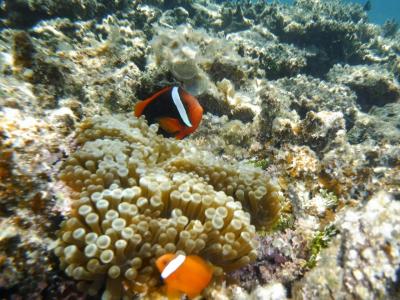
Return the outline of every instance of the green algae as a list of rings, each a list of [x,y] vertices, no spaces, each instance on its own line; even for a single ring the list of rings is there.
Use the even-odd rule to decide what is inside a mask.
[[[306,264],[306,267],[311,268],[315,267],[317,262],[318,256],[321,251],[323,248],[327,248],[330,242],[333,238],[335,236],[339,233],[338,229],[332,224],[330,224],[325,227],[323,231],[317,231],[314,237],[311,242],[310,249],[311,256],[310,257]]]

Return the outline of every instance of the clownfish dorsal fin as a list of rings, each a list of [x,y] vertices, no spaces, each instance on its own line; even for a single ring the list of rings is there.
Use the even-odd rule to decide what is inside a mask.
[[[163,94],[168,91],[171,90],[171,87],[169,86],[162,89],[148,98],[144,100],[137,102],[135,106],[134,113],[136,117],[138,117],[142,115],[145,108]]]
[[[186,126],[191,127],[192,127],[192,125],[190,121],[183,103],[179,94],[179,87],[173,87],[171,93],[172,98],[175,105],[178,110],[179,114]]]
[[[161,275],[162,278],[165,279],[175,272],[175,271],[179,269],[179,268],[185,261],[187,256],[180,254],[177,256],[172,260],[171,260],[162,272]]]
[[[139,101],[141,102],[136,103],[134,111],[134,115],[137,117],[140,117],[142,115],[143,111],[148,104],[148,103],[144,101]]]

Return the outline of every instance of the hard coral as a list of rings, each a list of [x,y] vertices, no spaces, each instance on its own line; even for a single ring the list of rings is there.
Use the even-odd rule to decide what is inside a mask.
[[[213,88],[213,83],[210,79],[217,80],[221,80],[225,78],[231,79],[236,82],[242,81],[246,75],[246,68],[242,59],[236,51],[234,45],[229,42],[216,37],[201,30],[196,30],[187,25],[181,25],[174,29],[167,29],[163,27],[155,27],[156,34],[150,44],[154,55],[151,60],[159,66],[166,66],[176,79],[182,82],[185,88],[194,95],[199,95],[203,93],[208,89]]]
[[[251,290],[262,284],[270,283],[275,281],[287,284],[300,276],[306,261],[308,245],[304,232],[299,228],[295,230],[288,229],[282,232],[276,232],[269,236],[258,237],[260,241],[257,261],[230,274],[232,278],[236,280],[240,286],[248,290]]]
[[[360,112],[356,115],[356,119],[353,128],[349,131],[348,135],[350,143],[357,144],[364,142],[368,140],[380,142],[388,141],[393,144],[398,144],[400,140],[400,132],[399,128],[400,120],[400,103],[389,103],[381,107],[373,107],[368,114]]]
[[[256,1],[244,6],[243,11],[244,15],[254,19],[254,23],[260,23],[278,37],[281,43],[287,43],[299,48],[312,48],[313,58],[308,60],[305,65],[295,63],[309,75],[321,76],[328,72],[331,66],[338,61],[357,63],[363,60],[365,53],[362,45],[371,39],[375,31],[375,27],[366,23],[366,13],[362,10],[362,6],[358,4],[344,5],[341,1],[309,0],[298,0],[291,6],[277,5],[277,3],[261,2]],[[277,74],[282,73],[278,63]],[[293,68],[289,66],[289,70],[299,70],[298,67]],[[278,47],[283,45],[279,43]],[[289,49],[293,47],[284,47]]]
[[[21,28],[25,28],[33,25],[40,20],[58,17],[67,17],[73,19],[88,19],[100,15],[104,15],[126,6],[126,1],[110,1],[82,0],[52,1],[42,0],[22,0],[14,1],[7,0],[1,5],[0,10],[1,15],[4,19],[3,21],[6,26]]]
[[[195,95],[203,93],[209,84],[209,79],[207,75],[200,66],[199,63],[204,60],[204,53],[200,47],[200,43],[206,42],[207,35],[201,31],[194,31],[191,27],[182,25],[176,30],[161,28],[156,28],[158,33],[151,42],[151,45],[154,52],[155,59],[155,63],[162,66],[166,65],[168,69],[176,78],[184,83],[185,88]]]
[[[329,71],[328,76],[329,80],[344,84],[350,87],[357,95],[357,101],[363,111],[367,112],[374,106],[382,107],[387,104],[398,102],[400,98],[400,86],[393,74],[380,67],[372,66],[365,66],[361,65],[357,66],[347,66],[336,65]]]
[[[254,226],[249,222],[265,227],[271,226],[277,219],[282,198],[275,183],[259,169],[234,163],[227,163],[215,158],[210,153],[197,151],[187,143],[179,142],[156,135],[157,125],[148,126],[143,119],[128,119],[121,117],[95,117],[84,122],[77,134],[77,141],[81,148],[67,159],[59,178],[71,188],[72,212],[59,231],[59,245],[55,251],[61,262],[61,266],[69,276],[81,281],[78,285],[94,295],[106,281],[105,299],[118,299],[124,295],[152,291],[159,283],[159,275],[154,265],[155,259],[167,252],[191,254],[197,254],[213,263],[217,274],[239,268],[255,260],[257,245]]]
[[[331,299],[333,292],[337,298],[376,299],[398,299],[398,280],[400,257],[400,227],[399,222],[400,203],[394,201],[390,195],[383,191],[376,194],[362,207],[351,209],[337,216],[335,224],[340,233],[334,237],[331,245],[321,251],[320,258],[315,268],[305,275],[302,281],[295,284],[292,289],[293,299]]]

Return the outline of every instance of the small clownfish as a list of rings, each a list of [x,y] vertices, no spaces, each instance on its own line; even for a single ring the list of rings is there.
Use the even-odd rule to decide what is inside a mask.
[[[167,137],[174,136],[178,139],[182,139],[186,136],[195,131],[199,125],[201,121],[203,113],[203,109],[196,98],[180,87],[174,86],[172,87],[166,87],[145,100],[138,102],[135,107],[135,116],[138,117],[144,115],[148,123],[159,123],[162,134]]]
[[[181,254],[177,255],[170,253],[168,253],[163,255],[156,260],[156,265],[161,274],[161,277],[166,285],[167,295],[169,299],[179,299],[182,293],[186,294],[191,299],[199,295],[205,287],[206,288],[212,279],[213,271],[209,264],[199,256],[193,255],[186,256]]]

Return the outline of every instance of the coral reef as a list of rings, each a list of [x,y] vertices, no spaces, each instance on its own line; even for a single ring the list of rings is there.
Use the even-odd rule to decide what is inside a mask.
[[[336,236],[329,247],[322,251],[317,267],[306,274],[304,279],[294,285],[292,292],[295,299],[311,299],[331,297],[334,292],[336,298],[345,297],[350,294],[361,299],[370,299],[383,298],[394,299],[399,296],[399,289],[396,290],[399,259],[399,212],[400,208],[399,203],[393,200],[388,194],[382,192],[373,196],[363,208],[351,209],[339,215],[336,224],[340,234]]]
[[[400,36],[396,24],[390,20],[382,26],[368,22],[368,15],[361,5],[325,0],[296,0],[292,6],[270,1],[162,0],[122,1],[87,0],[83,1],[7,0],[0,3],[0,214],[0,294],[6,298],[84,299],[106,287],[128,294],[134,290],[141,296],[161,286],[151,262],[166,249],[191,253],[193,229],[202,231],[194,243],[205,245],[197,253],[214,264],[216,280],[202,295],[207,299],[266,299],[344,297],[399,299],[398,281],[397,202],[400,197],[399,105],[400,97]],[[153,128],[131,117],[110,115],[131,112],[134,104],[163,87],[180,84],[195,93],[205,111],[203,121],[195,133],[180,143],[155,136]],[[87,275],[96,260],[75,254],[96,249],[78,238],[93,232],[89,223],[96,213],[111,240],[107,255],[112,249],[115,260],[87,281],[74,279]],[[99,212],[109,200],[109,210],[118,214],[114,225],[144,231],[135,252],[129,257],[136,269],[127,275],[138,278],[138,284],[120,286],[129,268],[119,254],[132,243],[114,232],[113,223]],[[219,226],[230,218],[218,218],[226,213],[236,213],[246,227],[245,233],[259,242],[249,242],[241,253],[235,247],[243,244],[237,232],[230,231],[220,237],[216,247],[210,250],[209,223]],[[159,194],[159,188],[167,186],[171,200],[181,185],[183,198],[164,207],[156,207],[159,199],[149,193]],[[188,195],[193,198],[213,196],[215,209],[192,211],[192,205],[185,205]],[[168,226],[184,239],[190,235],[184,244],[176,238],[169,242],[153,231]],[[123,199],[117,204],[119,196],[140,187],[140,197],[132,201]],[[122,217],[128,204],[137,214],[136,220]],[[142,159],[138,165],[129,167],[128,155]],[[188,229],[177,229],[177,220],[185,220]],[[279,219],[276,213],[276,199],[282,201]],[[138,252],[148,249],[152,257],[144,257]],[[97,156],[103,148],[114,153]],[[75,229],[73,217],[84,225]],[[245,267],[235,270],[235,262],[241,262]],[[143,266],[136,265],[140,256]],[[125,179],[126,168],[131,179]],[[68,262],[77,259],[77,265]]]
[[[344,66],[336,65],[328,72],[328,78],[332,81],[344,84],[348,86],[357,93],[357,102],[363,111],[368,111],[373,106],[383,106],[389,103],[398,102],[400,99],[400,86],[392,73],[383,70],[379,67],[370,68],[363,66]]]
[[[306,68],[308,56],[309,57],[313,55],[303,49],[300,49],[290,44],[282,43],[277,43],[278,38],[264,27],[259,26],[255,26],[250,30],[242,31],[229,34],[227,37],[230,41],[234,42],[237,48],[239,53],[246,57],[251,57],[252,59],[249,63],[254,73],[261,74],[270,79],[275,79],[282,78],[286,76],[293,76],[298,74]]]
[[[283,42],[293,44],[301,48],[307,48],[311,49],[312,59],[307,60],[306,73],[318,76],[325,74],[335,62],[340,61],[352,63],[363,61],[365,53],[364,54],[363,44],[368,42],[373,36],[375,29],[373,25],[366,22],[367,17],[361,6],[354,4],[349,4],[345,5],[338,0],[334,1],[301,0],[295,2],[293,6],[273,5],[263,6],[259,4],[249,5],[244,11],[244,15],[255,19],[255,22],[261,24],[267,28]]]
[[[121,0],[113,1],[97,1],[93,0],[85,1],[80,0],[78,1],[44,1],[6,0],[1,6],[1,13],[4,18],[3,21],[3,25],[18,27],[28,27],[43,19],[58,17],[65,17],[73,19],[86,19],[99,17],[117,9],[121,9],[126,5],[126,1]]]
[[[261,129],[259,134],[261,138],[270,140],[277,144],[281,144],[288,141],[302,145],[306,145],[319,152],[329,145],[328,144],[334,140],[336,135],[342,132],[353,125],[357,110],[356,99],[354,92],[344,85],[329,83],[310,77],[300,75],[287,79],[283,79],[277,80],[275,84],[267,84],[261,87],[258,93],[260,100],[262,109],[256,120]]]
[[[249,290],[255,289],[258,285],[262,285],[276,281],[286,284],[301,276],[302,270],[306,263],[307,253],[307,239],[301,232],[288,229],[283,233],[279,232],[268,236],[263,236],[259,238],[260,242],[257,261],[243,268],[239,271],[234,272],[231,276],[239,282],[241,286]]]
[[[21,297],[28,297],[39,298],[50,293],[55,298],[60,298],[63,294],[63,287],[67,285],[71,286],[71,281],[61,274],[57,267],[58,263],[54,256],[50,254],[55,238],[54,232],[58,227],[62,218],[56,210],[52,201],[53,197],[56,192],[52,183],[53,169],[54,164],[63,157],[63,152],[67,150],[65,136],[73,130],[76,117],[68,108],[50,110],[43,114],[38,106],[39,101],[32,91],[32,85],[10,77],[6,78],[0,77],[1,96],[0,101],[0,212],[0,289],[3,297],[12,298],[17,294]],[[70,296],[74,295],[74,290],[70,288]],[[25,287],[21,291],[20,286]]]
[[[208,113],[203,116],[202,125],[195,134],[198,138],[194,141],[198,146],[211,152],[217,155],[224,155],[224,157],[233,157],[239,159],[245,158],[248,159],[254,154],[248,149],[258,148],[259,144],[256,139],[256,133],[255,124],[244,123],[239,120],[229,120],[226,115],[219,117]],[[211,138],[209,139],[204,139],[205,135]]]
[[[185,88],[194,95],[198,95],[202,94],[208,89],[215,89],[213,82],[224,79],[231,79],[237,84],[244,81],[246,74],[246,69],[244,61],[236,52],[232,50],[233,45],[226,41],[213,37],[201,30],[196,30],[186,25],[182,25],[174,29],[167,29],[162,27],[156,28],[156,32],[150,45],[154,52],[154,57],[151,61],[161,67],[165,66],[174,76],[178,81],[182,82]]]
[[[118,299],[124,294],[147,292],[158,285],[159,274],[155,269],[154,262],[157,257],[169,252],[201,255],[225,272],[237,269],[255,260],[257,245],[255,238],[255,228],[250,221],[258,227],[269,228],[276,222],[283,199],[276,184],[260,170],[253,167],[224,163],[206,152],[196,151],[185,145],[156,135],[157,125],[148,127],[144,120],[110,117],[95,117],[84,122],[76,138],[81,147],[67,159],[60,174],[60,179],[72,189],[71,216],[61,225],[59,246],[54,250],[61,261],[61,266],[69,276],[81,281],[80,288],[88,289],[89,294],[96,294],[106,280],[106,289],[103,295],[106,299]],[[88,288],[86,280],[94,280]]]
[[[340,112],[349,115],[351,110],[357,109],[356,95],[353,90],[342,84],[335,82],[328,82],[314,78],[310,76],[299,75],[291,78],[285,78],[277,81],[278,86],[290,93],[291,101],[290,106],[294,108],[301,118],[304,118],[305,114],[310,111],[318,112],[321,111],[331,111]]]
[[[367,140],[374,141],[386,141],[392,144],[398,144],[400,136],[399,124],[400,124],[399,116],[400,112],[400,103],[390,103],[380,107],[373,107],[368,115],[363,113],[359,113],[352,128],[348,133],[349,140],[351,143],[358,144]]]
[[[209,297],[213,299],[225,299],[244,300],[248,299],[253,300],[276,300],[287,299],[287,293],[285,287],[281,283],[273,282],[262,286],[259,286],[250,293],[246,292],[243,288],[237,287],[230,289],[224,289],[216,290],[211,293]]]

